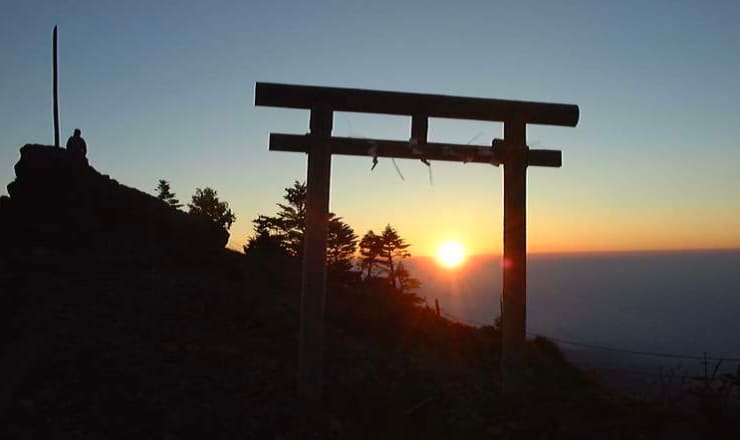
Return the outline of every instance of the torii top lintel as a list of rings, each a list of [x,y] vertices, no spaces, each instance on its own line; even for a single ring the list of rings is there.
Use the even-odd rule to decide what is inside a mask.
[[[324,87],[257,82],[255,90],[255,105],[292,108],[313,109],[321,106],[331,111],[341,111],[461,119],[504,122],[515,119],[527,124],[538,124],[576,127],[579,117],[578,105],[466,97],[344,88]]]
[[[525,126],[529,123],[568,126],[576,126],[579,116],[579,108],[575,105],[409,93],[266,83],[256,83],[255,105],[306,109],[311,111],[311,133],[304,135],[270,133],[269,150],[310,153],[317,145],[328,148],[330,154],[414,159],[464,162],[487,163],[495,165],[506,164],[516,151],[515,160],[521,160],[528,166],[561,167],[562,153],[556,150],[533,150],[526,146]],[[390,140],[340,137],[331,137],[332,115],[336,111],[405,115],[411,116],[411,134],[408,142]],[[429,143],[427,139],[429,117],[495,121],[504,122],[504,139],[495,139],[492,146]]]

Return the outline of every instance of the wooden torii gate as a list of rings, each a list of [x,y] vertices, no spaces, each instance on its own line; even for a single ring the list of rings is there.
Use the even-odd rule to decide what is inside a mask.
[[[515,388],[517,373],[523,366],[523,348],[526,331],[526,170],[528,166],[561,167],[561,151],[529,149],[526,143],[526,124],[543,124],[575,127],[579,118],[579,108],[575,105],[461,97],[341,88],[319,87],[257,82],[254,105],[304,109],[310,110],[310,132],[305,135],[270,133],[269,149],[273,151],[303,152],[308,154],[306,220],[303,257],[299,349],[299,394],[307,402],[321,401],[322,383],[323,327],[326,292],[326,255],[330,189],[331,154],[486,163],[504,166],[504,208],[502,322],[502,347],[501,366],[505,388]],[[411,116],[411,135],[409,141],[331,137],[334,111],[403,115]],[[504,139],[494,139],[491,147],[427,142],[428,122],[429,117],[504,122]]]

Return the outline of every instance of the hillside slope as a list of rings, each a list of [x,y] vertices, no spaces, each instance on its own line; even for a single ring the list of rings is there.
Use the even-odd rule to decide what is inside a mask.
[[[199,253],[223,249],[228,239],[228,232],[206,220],[169,207],[165,202],[138,190],[124,186],[90,166],[85,159],[76,158],[65,149],[29,144],[20,148],[20,159],[15,166],[16,179],[7,186],[9,197],[0,197],[0,241],[5,252],[68,250],[72,251],[87,248],[112,251],[119,248],[125,252],[138,252],[144,249],[154,250],[171,248],[176,252]]]
[[[566,362],[554,345],[543,339],[530,342],[526,388],[517,396],[503,396],[498,375],[498,331],[491,327],[476,329],[440,319],[430,310],[402,301],[395,291],[370,283],[342,288],[332,286],[328,300],[325,365],[325,405],[310,423],[303,419],[295,396],[299,275],[292,265],[277,267],[219,248],[206,228],[139,192],[121,186],[100,175],[40,146],[25,146],[21,163],[47,164],[34,170],[17,167],[18,180],[0,209],[5,238],[12,234],[8,227],[20,228],[19,217],[72,205],[91,208],[84,216],[64,212],[38,222],[32,231],[24,231],[0,257],[0,438],[447,438],[674,438],[678,429],[690,433],[710,428],[699,419],[681,423],[675,410],[616,396]],[[49,175],[60,176],[56,184],[90,196],[83,202],[63,188],[57,194],[70,196],[63,202],[49,198]],[[117,215],[98,219],[94,235],[88,230],[90,215],[110,209]],[[183,235],[201,246],[176,248]],[[106,205],[126,199],[125,211]],[[76,240],[60,239],[58,235],[71,231]]]

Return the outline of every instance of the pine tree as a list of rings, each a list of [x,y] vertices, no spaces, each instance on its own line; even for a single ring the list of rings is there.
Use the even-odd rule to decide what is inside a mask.
[[[301,256],[303,252],[303,244],[305,232],[307,187],[305,183],[295,181],[291,187],[285,188],[286,193],[283,197],[286,203],[278,203],[279,210],[276,216],[259,215],[253,222],[255,235],[249,240],[245,249],[245,253],[254,246],[271,244],[271,246],[279,245],[288,255],[295,257]],[[357,244],[357,237],[352,228],[339,217],[330,212],[328,220],[327,255],[327,262],[333,274],[340,274],[349,272],[352,268],[352,260]],[[269,241],[265,237],[273,237]]]
[[[370,229],[362,238],[359,243],[359,251],[361,259],[362,268],[367,271],[365,277],[367,279],[373,278],[374,274],[373,270],[381,255],[382,251],[382,237],[377,235]]]
[[[196,188],[196,192],[192,197],[191,203],[188,204],[189,212],[191,214],[203,216],[218,225],[228,230],[236,219],[234,213],[230,210],[229,205],[226,201],[219,200],[216,191],[211,188],[207,187],[203,189]]]
[[[287,204],[278,203],[279,211],[276,218],[272,218],[275,224],[280,226],[283,235],[282,239],[291,255],[295,256],[302,255],[303,251],[303,239],[305,232],[306,206],[306,201],[307,187],[305,183],[295,181],[292,187],[285,188],[286,193],[283,197]]]
[[[289,256],[278,236],[264,232],[260,232],[249,238],[243,249],[246,256],[255,256],[263,259],[269,262]]]
[[[179,209],[182,205],[176,197],[171,191],[170,185],[168,181],[160,179],[156,188],[157,194],[157,198],[164,201],[174,208]]]
[[[395,263],[412,255],[406,250],[410,245],[405,242],[394,228],[388,224],[385,228],[381,236],[381,249],[380,258],[378,262],[384,269],[387,273],[388,283],[395,287],[397,278]]]
[[[399,262],[396,268],[396,274],[398,281],[398,289],[401,294],[412,301],[415,305],[420,303],[424,300],[417,296],[414,291],[420,288],[422,284],[420,280],[411,276],[403,263]]]
[[[349,272],[352,268],[352,262],[357,245],[357,236],[352,228],[347,224],[342,221],[341,217],[337,217],[332,213],[329,218],[327,244],[327,262],[329,266],[329,270],[335,273],[342,273]]]

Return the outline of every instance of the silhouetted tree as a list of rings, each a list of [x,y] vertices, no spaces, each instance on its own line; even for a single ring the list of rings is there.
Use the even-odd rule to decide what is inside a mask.
[[[286,193],[283,197],[287,204],[277,203],[280,209],[275,218],[271,218],[280,226],[284,244],[292,256],[296,256],[301,255],[303,251],[303,239],[305,232],[306,204],[307,184],[295,180],[292,186],[285,189]]]
[[[271,246],[272,252],[277,252],[276,246],[289,255],[295,257],[302,256],[306,214],[305,205],[307,190],[307,184],[295,181],[291,187],[285,188],[286,193],[283,197],[286,203],[278,203],[279,210],[276,216],[268,216],[260,215],[253,221],[255,234],[248,242],[244,249],[246,253],[256,250],[258,246]],[[357,237],[352,228],[339,217],[330,212],[328,222],[327,262],[330,270],[335,274],[349,272],[352,267],[352,260],[357,244]]]
[[[397,289],[399,293],[401,301],[407,304],[415,306],[424,302],[424,299],[418,296],[415,291],[420,288],[422,284],[421,281],[411,276],[403,263],[399,261],[395,269],[398,285]]]
[[[247,242],[243,248],[245,255],[249,256],[262,257],[266,259],[271,259],[274,257],[287,257],[291,256],[283,239],[281,223],[278,218],[270,217],[261,215],[253,221],[254,236],[248,238]]]
[[[392,286],[396,286],[397,278],[396,267],[396,263],[403,259],[411,256],[407,249],[410,245],[405,242],[394,228],[388,224],[385,228],[381,236],[381,251],[377,264],[383,267],[387,274],[388,281]]]
[[[362,238],[359,243],[359,251],[363,270],[366,270],[365,278],[368,279],[374,276],[373,268],[380,257],[382,252],[382,237],[377,235],[370,229]]]
[[[332,213],[330,215],[328,227],[327,262],[329,266],[329,270],[336,273],[342,273],[349,272],[352,268],[352,261],[357,245],[357,236],[351,227],[342,221],[341,217],[337,217]]]
[[[156,188],[157,194],[157,198],[164,201],[173,207],[179,209],[182,205],[176,197],[171,191],[170,185],[168,181],[160,179]]]
[[[255,232],[255,236],[263,235],[276,236],[280,237],[282,243],[283,235],[282,223],[279,218],[260,215],[255,219],[253,221],[253,228]]]
[[[421,281],[411,276],[403,263],[399,262],[395,270],[398,281],[398,285],[399,291],[403,294],[410,294],[414,293],[413,291],[421,287]],[[423,300],[419,298],[419,303]]]
[[[203,189],[197,188],[192,198],[191,203],[188,203],[189,213],[204,216],[216,224],[228,230],[236,219],[234,213],[230,210],[229,205],[226,201],[219,200],[216,191],[211,188],[207,187]]]
[[[289,256],[279,236],[274,235],[264,232],[255,233],[255,236],[249,238],[243,249],[246,256],[253,257],[262,258],[269,262],[285,258]]]

